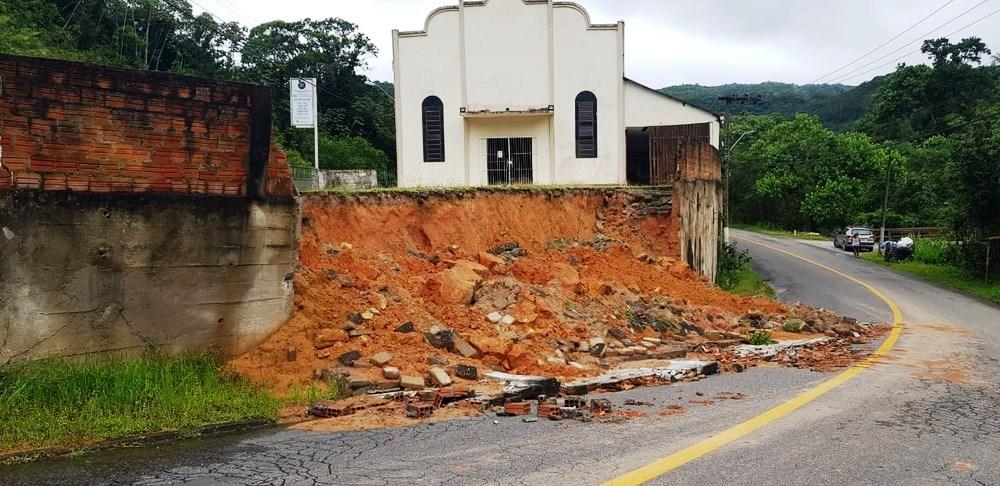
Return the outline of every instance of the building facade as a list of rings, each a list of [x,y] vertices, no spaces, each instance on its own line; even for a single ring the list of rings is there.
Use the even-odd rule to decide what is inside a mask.
[[[614,184],[657,182],[644,168],[642,157],[657,150],[636,150],[628,145],[648,142],[647,127],[698,125],[712,145],[718,148],[719,117],[624,78],[624,23],[594,24],[584,8],[575,3],[546,0],[482,0],[436,9],[429,14],[422,31],[393,31],[398,177],[400,186],[442,186],[504,184]],[[630,168],[627,154],[636,154]]]

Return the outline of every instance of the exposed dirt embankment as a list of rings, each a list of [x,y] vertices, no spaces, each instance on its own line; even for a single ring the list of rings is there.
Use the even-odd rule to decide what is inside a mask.
[[[349,363],[351,375],[368,374],[372,381],[398,381],[391,372],[383,379],[383,366],[396,367],[404,377],[428,378],[433,364],[455,377],[459,363],[477,367],[480,373],[492,369],[567,377],[598,374],[611,362],[690,349],[701,343],[737,338],[751,326],[779,325],[796,315],[805,320],[807,331],[823,331],[840,318],[806,308],[792,309],[767,299],[735,297],[705,282],[677,259],[677,226],[669,208],[669,194],[597,189],[501,191],[481,190],[317,196],[305,197],[299,270],[295,278],[297,311],[287,325],[256,350],[233,361],[236,371],[281,390],[321,377],[317,371]]]

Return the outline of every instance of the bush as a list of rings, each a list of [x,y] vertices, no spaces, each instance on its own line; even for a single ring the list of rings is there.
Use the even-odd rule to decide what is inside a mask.
[[[718,266],[716,282],[719,286],[725,289],[734,287],[741,271],[749,265],[751,259],[747,251],[740,251],[731,243],[722,242],[719,246],[718,253]]]
[[[803,324],[801,321],[789,321],[785,323],[782,327],[784,331],[794,333],[798,333],[802,330]]]
[[[773,338],[771,333],[766,331],[752,331],[747,335],[747,340],[750,344],[755,345],[766,345],[775,344],[776,342]]]

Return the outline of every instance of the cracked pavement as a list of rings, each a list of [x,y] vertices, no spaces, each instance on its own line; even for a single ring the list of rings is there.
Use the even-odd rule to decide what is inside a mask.
[[[400,428],[349,432],[320,432],[278,428],[141,449],[127,449],[0,468],[0,484],[248,484],[252,485],[537,484],[598,484],[673,453],[754,416],[833,376],[804,370],[762,367],[740,374],[713,376],[703,381],[637,389],[605,396],[620,406],[627,399],[653,402],[653,406],[627,407],[648,415],[619,423],[548,422],[524,423],[521,419],[486,416]],[[1000,353],[1000,309],[854,259],[822,243],[783,240],[736,232],[739,238],[766,241],[861,278],[889,295],[903,310],[907,326],[898,345],[885,359],[830,393],[766,427],[655,480],[650,484],[970,484],[1000,484]],[[865,320],[889,320],[888,308],[871,294],[833,274],[745,242],[756,263],[784,300],[801,300]],[[660,416],[671,404],[684,407],[685,414]],[[743,400],[720,399],[724,391],[746,394]]]

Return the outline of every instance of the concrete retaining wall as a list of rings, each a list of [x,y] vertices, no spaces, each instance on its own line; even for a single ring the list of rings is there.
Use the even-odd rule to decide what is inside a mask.
[[[136,353],[153,347],[172,353],[212,349],[231,355],[252,348],[285,322],[293,306],[292,278],[298,253],[299,204],[293,199],[251,201],[244,198],[80,194],[40,191],[0,192],[0,364],[38,358],[114,352]]]

